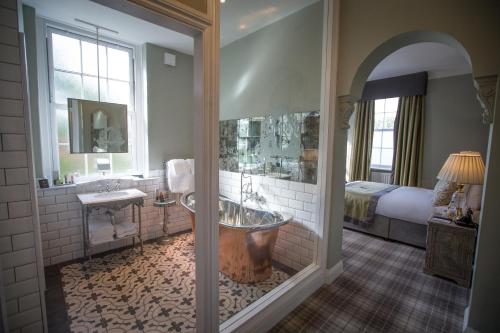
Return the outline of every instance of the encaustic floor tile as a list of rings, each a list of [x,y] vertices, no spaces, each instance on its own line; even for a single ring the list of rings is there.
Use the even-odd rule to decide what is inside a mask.
[[[144,245],[144,255],[139,255],[134,250],[128,249],[92,259],[92,262],[70,264],[61,268],[61,274],[66,304],[71,323],[70,328],[72,332],[187,332],[195,330],[195,280],[194,245],[191,233],[174,237],[168,244],[148,243]],[[225,321],[288,279],[290,275],[274,267],[272,276],[266,281],[250,284],[239,284],[220,274],[219,286],[220,294],[219,308],[221,321]]]

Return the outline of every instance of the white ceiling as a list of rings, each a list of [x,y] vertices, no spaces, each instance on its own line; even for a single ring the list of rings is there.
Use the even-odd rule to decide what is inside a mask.
[[[193,54],[193,38],[184,35],[154,24],[136,18],[88,0],[23,0],[24,3],[35,8],[37,15],[58,22],[90,30],[88,26],[75,21],[75,17],[119,32],[118,35],[104,31],[100,32],[107,36],[137,45],[147,42],[189,54]],[[260,29],[318,1],[318,0],[227,0],[221,6],[221,46],[226,45]]]
[[[221,4],[221,47],[256,31],[285,17],[310,5],[319,0],[226,0],[226,2]]]
[[[391,54],[378,64],[369,76],[368,81],[414,73],[418,72],[427,71],[430,79],[452,76],[471,73],[471,67],[469,63],[458,51],[447,45],[439,43],[424,42],[426,43],[418,43],[407,46],[400,49]]]
[[[75,21],[76,18],[96,24],[119,32],[118,36],[117,34],[101,31],[102,34],[131,44],[138,45],[148,42],[161,46],[173,49],[185,53],[192,54],[193,50],[193,39],[187,36],[148,22],[142,20],[87,0],[23,0],[24,3],[35,8],[38,16],[44,17],[59,22],[83,28],[87,30],[90,27]]]

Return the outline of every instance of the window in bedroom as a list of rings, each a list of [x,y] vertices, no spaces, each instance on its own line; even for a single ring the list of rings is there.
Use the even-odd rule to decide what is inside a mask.
[[[56,129],[52,138],[53,145],[53,169],[58,170],[61,177],[66,174],[76,172],[83,176],[98,174],[97,165],[97,159],[108,159],[111,166],[111,173],[116,174],[130,173],[137,169],[135,140],[136,118],[134,103],[133,49],[131,48],[99,40],[99,65],[97,59],[97,44],[94,38],[49,27],[47,42],[50,91],[50,110],[51,122]],[[100,99],[104,102],[127,104],[129,146],[128,153],[70,154],[69,143],[69,132],[67,98],[76,98],[94,100],[98,101],[98,65],[100,82]]]
[[[371,162],[371,168],[389,170],[392,168],[394,137],[394,124],[396,116],[399,98],[394,98],[375,100],[375,117],[373,138]]]

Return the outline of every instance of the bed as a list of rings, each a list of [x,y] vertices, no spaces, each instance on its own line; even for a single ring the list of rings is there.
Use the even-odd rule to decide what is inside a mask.
[[[433,202],[434,194],[433,190],[413,187],[399,186],[369,182],[352,182],[346,184],[346,198],[344,222],[344,227],[420,247],[425,248],[426,244],[427,222],[434,211]]]

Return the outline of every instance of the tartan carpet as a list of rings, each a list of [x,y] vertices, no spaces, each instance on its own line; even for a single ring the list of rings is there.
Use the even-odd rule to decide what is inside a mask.
[[[343,257],[344,273],[333,283],[322,287],[274,327],[270,332],[425,332],[462,332],[463,314],[468,301],[469,290],[446,280],[424,274],[423,267],[425,256],[424,250],[401,244],[387,241],[349,230],[343,230]]]

